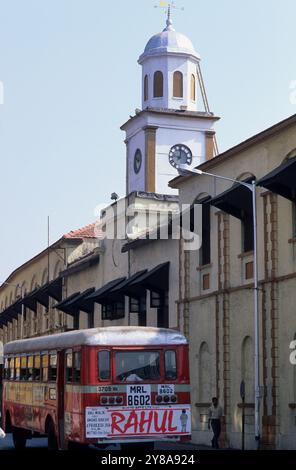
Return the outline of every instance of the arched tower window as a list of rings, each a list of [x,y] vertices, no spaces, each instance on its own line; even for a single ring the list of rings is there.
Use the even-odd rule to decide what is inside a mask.
[[[144,82],[144,101],[147,101],[148,99],[148,77],[149,76],[145,75]]]
[[[191,100],[195,101],[196,99],[196,79],[194,74],[192,74],[191,77]]]
[[[163,75],[161,71],[156,71],[154,74],[154,82],[153,93],[154,97],[163,97]]]
[[[175,71],[173,77],[173,97],[182,98],[183,96],[183,74],[179,71]]]

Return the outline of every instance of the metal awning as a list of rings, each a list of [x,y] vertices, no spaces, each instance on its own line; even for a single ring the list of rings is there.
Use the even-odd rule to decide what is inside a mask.
[[[82,311],[90,314],[94,312],[94,302],[95,301],[86,299],[86,297],[87,297],[95,291],[95,288],[90,288],[79,294],[74,296],[75,297],[71,296],[69,298],[64,300],[63,302],[66,302],[64,306],[68,309],[72,309],[76,311]]]
[[[219,209],[241,220],[247,217],[252,217],[253,212],[252,199],[252,192],[246,187],[242,185],[238,184],[234,184],[231,188],[213,198],[209,200],[209,203]]]
[[[58,278],[48,283],[45,287],[45,293],[47,293],[49,297],[50,297],[56,300],[57,301],[61,301],[62,299],[63,282],[63,278],[61,277]]]
[[[126,277],[122,277],[113,280],[109,282],[91,294],[86,297],[85,300],[90,301],[97,302],[95,303],[104,304],[107,300],[109,303],[112,299],[113,300],[111,291],[114,288],[119,284],[126,279]]]
[[[148,272],[144,273],[132,282],[130,284],[130,288],[146,289],[157,292],[162,291],[167,291],[169,287],[169,268],[170,262],[166,262],[157,266]]]
[[[34,291],[27,296],[31,302],[36,302],[40,304],[48,309],[49,305],[49,296],[46,291],[47,284]]]
[[[49,297],[50,297],[57,301],[61,301],[62,299],[63,279],[64,278],[60,277],[48,283],[31,293],[27,296],[30,302],[37,302],[48,309],[49,307]]]
[[[3,311],[0,314],[0,326],[6,326],[9,321],[10,323],[13,319],[17,319],[18,317],[22,312],[22,299],[18,299],[18,300],[8,307]]]
[[[274,193],[281,195],[283,197],[292,201],[296,201],[296,157],[291,159],[287,160],[272,171],[266,175],[257,182],[257,185],[261,186],[269,190]]]
[[[13,310],[12,312],[11,307],[8,307],[8,308],[1,312],[0,315],[0,326],[6,326],[8,322],[12,321],[14,317],[13,314]]]
[[[15,318],[22,313],[22,303],[23,303],[21,298],[20,298],[10,306],[10,309],[12,309],[15,315]]]
[[[114,296],[114,298],[119,297],[119,298],[123,296],[123,295],[135,298],[141,297],[145,295],[146,293],[146,289],[144,288],[140,289],[135,286],[132,285],[134,281],[136,281],[138,278],[147,273],[147,269],[138,272],[134,274],[127,279],[123,280],[122,282],[118,284],[110,291],[110,295]]]
[[[10,321],[17,318],[22,312],[22,305],[27,308],[37,313],[37,303],[41,303],[43,305],[48,308],[49,302],[49,297],[52,297],[56,300],[62,300],[62,278],[59,278],[39,288],[36,289],[30,293],[19,299],[13,304],[3,311],[0,315],[0,326],[5,325]]]
[[[56,304],[52,307],[55,308],[64,312],[72,316],[76,316],[80,309],[75,306],[68,305],[71,301],[79,297],[80,296],[80,292],[75,292],[77,293],[74,293],[67,298]]]
[[[24,296],[23,300],[22,298],[22,303],[25,304],[23,305],[36,313],[37,311],[37,301],[34,295],[39,289],[35,289],[35,290],[30,293],[30,294]]]

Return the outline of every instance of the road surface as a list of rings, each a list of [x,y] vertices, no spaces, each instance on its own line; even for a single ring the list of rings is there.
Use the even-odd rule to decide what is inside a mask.
[[[157,443],[154,450],[200,450],[202,447],[192,444],[188,443],[184,444],[180,444],[176,443],[177,444],[163,443]],[[39,438],[37,439],[27,440],[27,448],[31,448],[42,449],[47,450],[47,438]],[[11,434],[8,434],[4,439],[0,439],[0,450],[13,450],[14,448]],[[118,450],[120,446],[116,445],[111,445],[104,450]],[[92,447],[94,450],[99,451],[97,448]]]

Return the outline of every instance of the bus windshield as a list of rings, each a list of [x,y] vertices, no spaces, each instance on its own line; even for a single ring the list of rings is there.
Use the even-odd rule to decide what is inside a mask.
[[[136,381],[155,380],[160,377],[160,353],[156,351],[121,351],[115,353],[116,375],[116,380],[123,381]]]

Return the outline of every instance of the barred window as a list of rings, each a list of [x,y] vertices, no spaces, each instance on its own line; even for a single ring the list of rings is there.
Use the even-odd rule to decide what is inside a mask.
[[[71,383],[72,383],[73,377],[73,357],[72,352],[66,354],[66,382]]]
[[[81,356],[80,352],[74,352],[74,372],[73,376],[75,384],[76,383],[80,383],[81,373]]]
[[[34,355],[34,359],[33,376],[33,380],[39,381],[41,377],[41,359],[40,355],[36,355],[35,357]]]
[[[22,356],[21,359],[20,376],[20,380],[26,380],[27,378],[27,358],[26,356]]]
[[[111,362],[110,351],[106,350],[102,350],[104,351],[99,351],[98,356],[98,370],[99,380],[106,380],[110,379],[111,373]]]
[[[57,354],[50,354],[49,358],[49,362],[48,379],[50,381],[55,382],[57,377]]]
[[[42,362],[41,360],[42,366],[42,380],[43,382],[47,382],[48,380],[48,369],[49,359],[47,354],[43,354],[45,355],[42,355]]]
[[[20,357],[16,357],[15,360],[15,380],[20,380],[20,361],[21,363]]]
[[[27,358],[27,380],[32,381],[33,379],[33,372],[34,358],[32,355]]]

